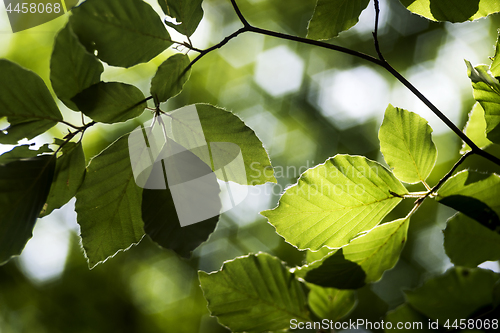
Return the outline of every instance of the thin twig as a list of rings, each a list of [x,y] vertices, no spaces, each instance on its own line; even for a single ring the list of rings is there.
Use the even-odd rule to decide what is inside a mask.
[[[469,151],[463,155],[461,157],[450,170],[446,175],[442,177],[438,183],[429,191],[428,191],[426,195],[416,200],[416,203],[421,202],[434,193],[451,177],[456,170],[467,158],[476,153],[471,150],[472,151]]]
[[[379,16],[380,14],[379,2],[378,0],[374,0],[375,12],[375,25],[373,35],[375,47],[377,53],[380,60],[385,61],[385,60],[382,54],[379,46],[378,35]]]

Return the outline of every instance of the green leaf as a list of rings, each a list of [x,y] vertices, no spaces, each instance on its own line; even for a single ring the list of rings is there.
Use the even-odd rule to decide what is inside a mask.
[[[183,257],[189,258],[192,251],[198,247],[202,242],[206,241],[215,228],[219,219],[219,213],[221,209],[221,202],[219,196],[220,190],[216,177],[211,171],[210,167],[188,150],[178,149],[169,145],[175,144],[169,140],[165,148],[169,151],[182,151],[169,158],[162,158],[161,163],[157,161],[152,167],[161,169],[159,173],[155,170],[150,174],[155,175],[159,174],[163,175],[162,183],[167,186],[182,179],[183,183],[172,185],[178,187],[175,195],[168,189],[144,189],[142,197],[142,214],[145,232],[157,243],[164,248],[171,249]],[[201,199],[192,193],[191,187],[195,187],[197,192],[201,192]],[[184,223],[188,219],[193,223],[188,225],[181,223],[182,217]],[[194,216],[201,218],[194,221],[189,218]],[[149,180],[157,183],[157,178]],[[194,178],[197,184],[190,183]],[[179,193],[186,194],[180,198]],[[186,167],[191,169],[186,173]],[[191,179],[184,179],[187,175]],[[181,201],[174,201],[174,198]]]
[[[54,173],[55,165],[55,158],[51,155],[41,155],[0,165],[0,263],[2,264],[9,260],[12,256],[20,254],[28,240],[32,237],[32,231],[41,210],[49,193],[50,187]]]
[[[314,262],[301,269],[306,269],[305,281],[325,286],[346,289],[344,288],[360,287],[366,283],[370,283],[378,281],[386,270],[393,268],[396,264],[406,241],[409,222],[409,218],[400,219],[377,226],[368,232],[352,240],[349,244],[338,250],[329,254],[318,262]],[[359,269],[363,270],[364,274],[359,274]],[[354,281],[359,281],[359,283],[351,283]],[[350,279],[345,279],[347,275]]]
[[[356,305],[356,298],[355,291],[351,290],[342,290],[331,288],[325,288],[311,284],[309,284],[310,291],[308,295],[308,304],[313,313],[321,319],[327,319],[336,322],[338,321],[350,313]]]
[[[190,37],[195,31],[203,17],[202,0],[158,0],[158,2],[165,14],[171,18],[176,20],[176,23],[169,22],[168,20],[164,20],[166,24],[185,36]]]
[[[446,320],[466,319],[477,310],[493,303],[493,290],[495,283],[499,280],[500,275],[489,270],[485,270],[477,268],[473,269],[469,269],[460,267],[453,267],[444,274],[428,280],[420,287],[412,291],[405,292],[408,302],[411,306],[431,319],[438,320],[442,326]]]
[[[337,248],[345,245],[360,232],[368,230],[377,225],[402,199],[401,196],[408,193],[405,187],[397,180],[393,174],[380,164],[360,156],[336,155],[336,156],[302,174],[297,184],[287,189],[280,199],[279,204],[275,209],[262,212],[285,240],[300,249],[306,249],[317,250],[324,246],[332,248]]]
[[[70,199],[74,197],[77,191],[83,182],[85,173],[85,158],[81,142],[79,143],[67,142],[62,149],[62,155],[57,158],[55,171],[55,175],[47,201],[46,205],[43,210],[40,216],[41,217],[48,215],[55,209],[62,208]]]
[[[29,158],[34,157],[40,154],[46,153],[50,153],[54,152],[50,149],[48,144],[45,144],[37,150],[32,150],[28,148],[33,145],[26,144],[28,145],[22,145],[14,147],[12,150],[0,155],[0,164],[6,164],[17,160]]]
[[[122,122],[140,116],[147,106],[143,93],[135,86],[119,82],[99,82],[84,90],[71,99],[83,113],[97,122],[110,123]]]
[[[140,63],[147,62],[169,47],[172,43],[169,35],[157,13],[152,9],[150,5],[141,0],[88,0],[72,10],[72,15],[69,21],[74,31],[90,53],[97,51],[97,57],[113,66],[130,67]]]
[[[68,107],[76,111],[78,108],[71,100],[75,95],[92,85],[99,82],[101,74],[105,70],[100,61],[92,54],[88,53],[83,45],[79,41],[77,37],[72,30],[68,23],[56,36],[53,51],[50,62],[50,77],[53,89],[60,100]]]
[[[489,140],[488,140],[485,133],[486,129],[485,113],[480,103],[476,103],[469,114],[468,121],[464,128],[464,133],[480,148],[484,148],[493,143]],[[471,148],[464,142],[460,153],[463,154],[471,150]]]
[[[276,183],[269,157],[262,143],[253,130],[246,125],[240,118],[231,112],[208,104],[195,104],[177,110],[170,114],[172,125],[174,140],[185,148],[189,149],[208,165],[210,165],[219,179],[245,185],[259,185],[268,182]],[[200,148],[210,142],[210,150],[206,147]],[[199,126],[196,120],[199,119]]]
[[[0,129],[0,143],[5,144],[15,144],[20,140],[24,138],[31,139],[43,133],[55,125],[63,119],[61,114],[56,104],[44,82],[38,75],[33,72],[23,68],[12,62],[4,59],[0,59],[0,98],[0,118],[6,117],[11,126],[5,129]]]
[[[423,315],[414,309],[406,303],[387,313],[385,321],[392,324],[392,329],[385,329],[385,332],[395,331],[414,332],[430,332],[433,330],[429,329],[429,323],[428,318]],[[398,325],[402,325],[400,323],[403,325],[401,329],[398,329]]]
[[[424,182],[431,172],[437,159],[437,150],[431,135],[432,129],[428,124],[426,120],[415,113],[389,105],[386,110],[383,122],[380,128],[378,137],[380,141],[381,150],[388,165],[392,168],[395,175],[401,181],[412,184],[420,182]]]
[[[161,64],[151,82],[151,95],[153,95],[158,102],[164,102],[177,95],[182,91],[184,85],[190,77],[191,69],[187,69],[190,63],[189,56],[182,54],[175,54]]]
[[[496,174],[483,174],[471,171],[463,171],[448,179],[438,192],[436,200],[443,204],[455,209],[476,220],[485,226],[492,230],[500,230],[500,202],[498,199],[500,196],[500,176]]]
[[[199,277],[202,289],[212,316],[216,316],[220,324],[225,326],[236,332],[253,332],[274,331],[289,328],[291,319],[299,321],[309,321],[309,316],[306,305],[306,299],[301,284],[280,260],[265,253],[260,253],[237,258],[233,260],[226,261],[220,271],[209,273],[199,271]]]
[[[478,66],[474,68],[467,60],[466,62],[468,69],[468,75],[472,82],[474,97],[481,105],[485,112],[486,130],[487,138],[495,143],[500,144],[500,82],[488,72],[488,67],[484,65]]]
[[[446,253],[451,260],[456,265],[471,267],[475,267],[485,261],[493,261],[500,260],[500,234],[491,230],[465,215],[459,213],[448,220],[446,229],[444,231],[444,245]]]
[[[124,135],[91,160],[83,183],[76,194],[76,204],[77,220],[81,228],[82,245],[91,268],[113,256],[119,251],[127,249],[141,240],[144,234],[143,223],[141,216],[142,189],[135,184],[129,156],[128,141],[128,135]]]
[[[495,0],[400,0],[403,5],[409,10],[414,13],[423,16],[429,20],[438,21],[461,22],[478,19],[500,11],[500,3]]]
[[[312,17],[309,22],[307,38],[318,40],[330,39],[337,36],[341,32],[347,30],[356,24],[362,11],[368,6],[370,0],[318,0]]]

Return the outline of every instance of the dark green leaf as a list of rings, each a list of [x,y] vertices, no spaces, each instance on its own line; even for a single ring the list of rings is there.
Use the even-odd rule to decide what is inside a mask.
[[[310,291],[308,295],[308,304],[313,313],[321,319],[328,319],[334,322],[338,321],[352,311],[356,304],[356,298],[355,291],[351,290],[342,290],[331,288],[325,288],[311,284],[308,284]]]
[[[477,268],[473,269],[454,267],[449,270],[444,274],[428,280],[420,287],[412,291],[405,292],[408,302],[411,306],[431,319],[438,320],[442,326],[446,320],[466,319],[477,310],[485,306],[493,304],[493,290],[495,283],[499,280],[500,275],[489,270],[485,270]]]
[[[85,173],[85,158],[81,142],[77,143],[69,142],[62,149],[62,156],[58,157],[56,164],[55,175],[47,201],[47,203],[40,216],[42,217],[50,214],[55,209],[60,208],[67,203],[70,199],[74,197],[76,193],[83,181]]]
[[[150,5],[141,0],[88,0],[79,6],[73,9],[70,24],[82,43],[92,54],[96,49],[98,58],[113,66],[130,67],[140,63],[147,62],[169,47],[172,43],[169,35],[157,13],[152,9]]]
[[[485,226],[492,230],[500,230],[500,202],[498,199],[500,196],[500,176],[493,174],[483,174],[471,171],[463,171],[448,179],[438,192],[437,200],[441,203],[453,208],[476,220]]]
[[[221,270],[210,274],[200,271],[199,276],[204,295],[207,300],[209,309],[212,315],[217,317],[218,322],[236,332],[257,332],[281,330],[290,327],[290,322],[293,318],[298,321],[309,321],[309,316],[306,305],[306,299],[301,284],[280,260],[265,253],[249,255],[225,262]]]
[[[321,40],[330,39],[337,36],[341,32],[347,30],[356,24],[361,13],[369,4],[369,0],[318,0],[312,17],[309,23],[307,37],[316,40]]]
[[[308,170],[302,174],[297,184],[287,189],[280,200],[277,208],[260,213],[268,218],[279,234],[283,236],[287,242],[301,249],[317,250],[324,246],[332,248],[337,248],[345,245],[360,232],[369,230],[378,224],[402,199],[402,195],[408,193],[406,189],[391,172],[378,163],[359,156],[337,155],[322,164]]]
[[[4,263],[13,256],[21,253],[26,243],[32,236],[32,231],[41,210],[47,198],[54,173],[55,167],[55,158],[51,155],[43,155],[8,163],[0,166],[0,263]]]
[[[143,194],[142,217],[144,221],[144,227],[145,231],[156,243],[165,248],[173,250],[181,256],[188,258],[193,250],[197,248],[202,243],[207,240],[209,236],[214,230],[219,219],[219,215],[198,223],[181,227],[172,196],[169,190],[156,190],[144,189]]]
[[[404,182],[414,184],[412,183],[424,182],[431,172],[437,159],[437,150],[431,135],[432,129],[428,124],[426,120],[415,113],[389,105],[385,113],[384,119],[379,131],[380,148],[388,165],[392,168],[394,173],[398,179]]]
[[[185,36],[190,37],[195,31],[203,17],[203,10],[201,5],[203,0],[157,0],[165,14],[176,21],[175,23],[166,20],[166,24]]]
[[[500,11],[500,3],[496,0],[400,0],[403,5],[409,10],[414,13],[425,17],[430,20],[437,21],[462,22],[468,20],[473,20],[487,16]]]
[[[0,155],[0,164],[6,164],[17,160],[29,158],[34,157],[40,154],[45,153],[50,153],[54,152],[48,147],[50,145],[46,144],[42,146],[37,150],[33,150],[29,149],[30,145],[22,145],[14,147],[12,150]]]
[[[361,266],[354,262],[347,260],[344,253],[344,248],[333,251],[323,258],[323,259],[301,267],[296,270],[295,273],[298,277],[302,277],[309,282],[324,287],[328,287],[340,289],[359,289],[365,285],[366,275]]]
[[[500,75],[500,32],[496,42],[495,53],[493,60],[490,66],[490,70],[493,76],[495,77],[499,77]]]
[[[101,74],[104,70],[104,68],[100,61],[92,54],[88,53],[77,37],[73,32],[70,25],[68,24],[57,34],[50,63],[50,77],[53,89],[58,97],[65,105],[74,110],[78,110],[78,108],[71,100],[75,95],[92,85],[99,82]]]
[[[221,208],[221,202],[219,197],[220,189],[216,177],[211,168],[191,152],[176,144],[172,140],[168,140],[159,157],[154,164],[142,195],[142,215],[145,232],[156,242],[164,248],[171,249],[183,257],[189,257],[192,251],[208,238],[217,225]],[[162,183],[167,189],[151,189],[152,182],[156,184]],[[161,180],[157,179],[157,175],[161,175]],[[172,186],[172,191],[168,186]]]
[[[392,329],[386,329],[385,332],[395,331],[414,332],[430,332],[433,330],[429,329],[429,323],[428,318],[417,311],[410,306],[406,303],[387,313],[385,321],[392,324]],[[397,325],[401,325],[401,322],[403,326],[399,330]]]
[[[141,216],[142,189],[135,184],[129,156],[128,141],[128,134],[113,143],[98,155],[91,160],[83,183],[76,195],[76,204],[77,220],[81,228],[82,245],[91,268],[110,257],[114,256],[118,251],[125,250],[140,241],[144,235],[143,222]]]
[[[4,59],[0,59],[0,118],[6,117],[11,126],[5,129],[0,129],[0,143],[7,144],[15,144],[20,140],[24,138],[31,139],[43,133],[55,125],[63,119],[61,114],[56,104],[44,82],[40,77],[31,71],[27,70],[12,62]]]
[[[474,68],[467,60],[466,62],[468,69],[468,74],[472,82],[474,97],[481,105],[485,112],[486,130],[487,138],[495,143],[500,144],[500,82],[488,72],[488,68],[484,65],[478,66]]]
[[[448,220],[447,226],[444,232],[444,245],[447,255],[455,265],[470,267],[475,267],[485,261],[493,261],[500,260],[500,234],[489,229],[465,215],[459,213]]]
[[[154,77],[151,82],[151,95],[155,96],[156,100],[159,102],[164,102],[170,98],[179,94],[182,90],[184,85],[190,77],[191,69],[187,69],[190,63],[189,56],[182,54],[175,54],[167,59],[167,60],[160,65]]]
[[[84,90],[71,99],[83,113],[98,122],[111,123],[122,122],[139,116],[147,106],[143,93],[135,86],[119,82],[99,82]]]

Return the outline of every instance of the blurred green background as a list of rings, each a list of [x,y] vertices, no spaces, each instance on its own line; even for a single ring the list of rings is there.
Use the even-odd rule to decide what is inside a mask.
[[[81,247],[73,202],[39,221],[23,254],[0,268],[0,333],[119,332],[226,332],[209,314],[197,278],[197,270],[211,271],[219,269],[223,261],[252,252],[265,251],[277,256],[292,266],[304,263],[304,254],[284,242],[258,212],[275,206],[285,187],[295,182],[300,173],[336,154],[364,155],[384,164],[376,135],[388,103],[419,113],[431,123],[439,153],[438,162],[428,182],[432,186],[447,172],[459,157],[460,141],[414,96],[382,69],[350,56],[306,45],[246,33],[197,62],[183,93],[161,106],[163,110],[170,111],[187,104],[203,102],[221,106],[233,111],[255,130],[269,152],[279,182],[251,188],[248,198],[236,208],[223,214],[215,233],[197,250],[189,262],[157,246],[146,237],[140,244],[89,271]],[[408,12],[397,0],[381,1],[380,39],[382,51],[389,62],[412,82],[456,124],[462,128],[473,103],[472,93],[463,58],[476,64],[489,62],[500,25],[500,15],[462,24],[444,24],[432,23]],[[415,287],[428,277],[441,273],[451,266],[442,247],[442,228],[455,211],[428,200],[412,218],[408,243],[397,266],[385,274],[382,280],[358,291],[359,304],[349,317],[377,321],[387,311],[404,302],[403,290]],[[12,34],[4,7],[0,11],[0,55],[36,72],[49,84],[49,61],[55,33],[67,22],[67,14],[38,27]],[[305,36],[308,21],[314,9],[315,0],[237,0],[242,12],[253,25],[298,36]],[[205,48],[217,43],[241,26],[228,0],[204,0],[205,17],[192,39],[195,48]],[[151,117],[147,110],[140,118],[123,124],[94,126],[85,134],[84,149],[88,160],[120,136]],[[104,81],[121,81],[134,84],[148,94],[150,81],[158,65],[175,51],[187,52],[183,46],[177,50],[168,50],[148,64],[139,65],[127,70],[106,66]],[[371,3],[361,16],[359,24],[332,42],[363,52],[374,54],[372,38],[374,11]],[[38,144],[53,142],[52,137],[62,138],[68,129],[59,125],[34,141]],[[480,157],[471,157],[463,166],[479,170],[500,171]],[[407,200],[387,217],[387,221],[405,216],[412,206],[411,200]],[[67,120],[78,125],[81,116],[58,103]],[[485,266],[498,271],[498,264],[486,262]],[[13,146],[0,145],[0,152],[9,151]],[[489,148],[490,152],[500,157],[500,149]],[[181,41],[182,37],[172,32],[173,40]],[[154,0],[148,0],[151,5],[161,13]],[[410,190],[419,191],[424,187],[414,186]],[[6,122],[0,118],[0,129]]]

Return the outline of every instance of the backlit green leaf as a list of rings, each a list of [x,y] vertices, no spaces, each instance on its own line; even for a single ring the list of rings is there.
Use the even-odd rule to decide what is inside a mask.
[[[486,130],[487,138],[495,143],[500,144],[500,82],[488,72],[488,67],[484,65],[481,65],[474,68],[467,60],[466,62],[468,69],[468,74],[472,82],[474,97],[481,105],[485,112]]]
[[[471,21],[476,19],[481,18],[500,11],[500,3],[495,0],[400,0],[403,5],[409,10],[414,13],[425,17],[430,20],[437,21],[462,22],[469,20]]]
[[[68,24],[57,34],[50,63],[50,77],[53,89],[58,97],[65,105],[74,110],[78,110],[77,106],[71,101],[72,97],[92,85],[99,82],[101,74],[104,70],[103,66],[99,60],[92,54],[88,53],[83,45],[79,41],[77,37],[73,32],[70,25]]]
[[[469,114],[468,123],[465,125],[464,132],[479,148],[484,148],[493,143],[486,138],[486,124],[484,111],[480,103],[476,103]],[[463,154],[471,150],[471,148],[464,142],[460,153]]]
[[[378,281],[382,276],[385,271],[394,267],[398,260],[401,252],[405,244],[409,222],[409,218],[404,218],[380,225],[356,238],[343,248],[331,253],[318,262],[314,262],[300,269],[306,269],[307,273],[304,278],[311,283],[343,289],[352,287],[352,285],[346,285],[346,281],[345,276],[362,276],[358,273],[360,267],[364,273],[363,283],[370,283]],[[341,252],[345,262],[341,261],[340,254],[335,252]]]
[[[398,179],[407,183],[412,183],[424,182],[431,172],[437,159],[437,150],[431,135],[432,129],[428,124],[426,120],[415,113],[389,105],[385,113],[384,119],[379,131],[379,137],[381,150],[388,165],[392,168],[395,175]]]
[[[252,254],[225,262],[221,270],[210,274],[200,271],[199,276],[201,287],[208,304],[211,315],[216,316],[220,323],[235,332],[258,332],[282,330],[290,327],[290,322],[293,318],[298,321],[309,321],[309,316],[306,305],[306,299],[301,284],[280,260],[265,253],[260,253],[256,255]]]
[[[120,138],[91,160],[84,181],[76,195],[76,204],[77,220],[81,228],[82,245],[91,268],[110,257],[114,256],[118,251],[125,250],[140,241],[144,235],[143,222],[141,216],[142,189],[135,184],[129,155],[128,142],[128,134]]]
[[[420,287],[412,291],[406,291],[406,297],[409,304],[418,311],[424,314],[431,319],[438,320],[442,326],[446,320],[466,319],[481,307],[489,305],[493,303],[493,289],[496,282],[500,279],[500,275],[489,270],[485,270],[477,268],[471,269],[459,267],[453,267],[444,274],[428,280]]]
[[[448,179],[438,192],[438,196],[436,198],[439,202],[455,209],[476,220],[485,226],[492,230],[500,230],[500,202],[498,199],[500,196],[500,176],[496,174],[484,174],[471,171],[463,171]]]
[[[61,114],[56,104],[44,82],[38,75],[8,60],[0,59],[0,118],[6,117],[11,126],[4,129],[0,127],[0,143],[7,144],[15,144],[20,140],[24,138],[31,139],[43,133],[55,125],[63,119]]]
[[[22,145],[14,147],[12,150],[0,155],[0,164],[6,164],[17,160],[29,158],[34,157],[40,154],[45,153],[52,153],[53,151],[48,146],[48,144],[42,146],[37,150],[32,150],[28,148],[33,145]]]
[[[470,267],[475,267],[485,261],[493,261],[500,260],[500,234],[489,229],[465,215],[459,213],[448,220],[446,229],[444,231],[444,245],[447,255],[455,265]]]
[[[318,0],[311,20],[309,21],[307,37],[316,40],[321,40],[330,39],[337,36],[341,32],[347,30],[356,24],[362,11],[368,6],[370,0]]]
[[[164,102],[170,98],[178,95],[189,78],[191,71],[191,69],[186,70],[190,63],[189,56],[182,54],[175,54],[162,63],[159,67],[154,77],[151,82],[151,95],[155,97],[158,102]]]
[[[87,88],[72,98],[72,100],[83,113],[98,122],[110,123],[123,122],[141,115],[147,105],[143,93],[135,86],[119,82],[100,82]]]
[[[287,189],[280,200],[277,208],[260,213],[268,218],[279,234],[284,237],[287,242],[301,249],[319,250],[323,245],[333,248],[344,246],[360,232],[369,230],[375,226],[402,200],[401,196],[408,193],[406,189],[395,177],[392,173],[378,163],[359,156],[337,155],[322,164],[308,170],[301,176],[297,184]]]
[[[359,289],[365,285],[366,275],[361,266],[354,262],[347,260],[343,252],[345,248],[340,248],[340,249],[332,251],[323,258],[317,261],[297,268],[293,271],[297,276],[303,278],[307,281],[316,285],[340,289]]]
[[[328,319],[337,322],[352,311],[356,304],[356,298],[355,291],[351,290],[342,290],[331,288],[325,288],[311,284],[308,284],[310,291],[308,295],[308,304],[313,313],[321,319]]]
[[[97,57],[110,65],[124,67],[130,67],[140,63],[147,62],[169,47],[172,43],[169,35],[157,13],[152,9],[150,5],[141,0],[88,0],[72,10],[72,15],[69,21],[74,31],[81,41],[91,53],[97,52]]]
[[[9,260],[12,256],[20,254],[28,240],[32,237],[32,231],[41,210],[45,202],[49,192],[55,168],[55,157],[51,155],[42,155],[33,157],[4,164],[0,164],[0,264],[2,264]]]
[[[185,36],[189,37],[194,33],[200,22],[203,16],[203,10],[201,5],[203,0],[157,0],[164,13],[172,19],[175,19],[175,23],[167,19],[166,24]]]
[[[69,142],[62,149],[62,155],[57,158],[54,178],[49,195],[47,199],[47,204],[44,208],[40,216],[42,217],[50,214],[55,209],[60,208],[67,203],[70,199],[74,197],[84,178],[85,172],[85,158],[81,142],[77,143]]]

